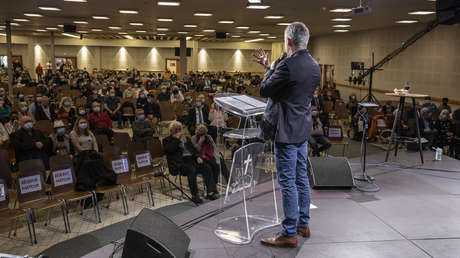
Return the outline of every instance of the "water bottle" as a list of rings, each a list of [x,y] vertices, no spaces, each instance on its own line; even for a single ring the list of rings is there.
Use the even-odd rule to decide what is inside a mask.
[[[436,161],[440,161],[442,160],[442,156],[443,150],[442,148],[436,148],[436,152],[435,159]]]

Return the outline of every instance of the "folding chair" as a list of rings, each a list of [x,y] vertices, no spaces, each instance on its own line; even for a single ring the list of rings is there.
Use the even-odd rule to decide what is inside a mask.
[[[65,201],[67,207],[70,202],[81,201],[83,200],[81,213],[82,215],[86,200],[86,199],[91,198],[95,217],[95,223],[101,222],[100,215],[98,207],[97,199],[95,193],[90,191],[84,192],[79,192],[75,191],[76,179],[72,161],[68,155],[57,155],[50,158],[50,165],[51,171],[50,175],[52,184],[52,199],[60,199]],[[68,226],[70,232],[70,223]]]
[[[62,214],[66,233],[69,233],[70,231],[68,227],[68,216],[66,204],[63,200],[50,199],[45,192],[44,181],[43,175],[40,171],[33,172],[29,171],[27,175],[21,173],[18,179],[18,189],[17,191],[18,197],[15,203],[14,208],[19,202],[19,208],[24,209],[29,209],[31,212],[32,221],[35,222],[36,220],[36,214],[37,212],[46,210],[49,211],[53,208],[60,207]],[[34,226],[32,226],[32,231],[35,243],[37,243],[36,235]],[[51,221],[50,211],[48,213],[48,217],[45,226],[47,226]]]
[[[96,139],[99,149],[100,152],[104,152],[105,148],[106,148],[112,145],[110,143],[108,137],[106,134],[97,134],[99,135],[95,135]]]
[[[6,184],[8,189],[11,189],[13,186],[13,179],[11,170],[9,162],[9,156],[8,151],[4,149],[0,149],[0,179],[2,179],[4,180]]]
[[[176,119],[176,115],[174,109],[174,104],[173,104],[169,102],[161,101],[163,102],[159,102],[160,108],[161,117],[161,121],[159,122],[160,134],[161,136],[162,134],[163,128],[167,128],[170,122]]]
[[[28,228],[31,245],[34,245],[35,241],[32,235],[31,227],[33,227],[33,222],[31,218],[30,210],[16,209],[10,209],[9,207],[10,201],[10,197],[9,192],[6,181],[0,178],[0,224],[9,223],[9,228],[10,226],[8,237],[9,238],[11,237],[11,233],[13,230],[13,223],[9,222],[14,221],[15,228],[14,232],[14,236],[16,236],[17,220],[24,216],[26,219],[27,226]]]
[[[119,147],[122,154],[127,154],[128,152],[128,147],[132,141],[131,142],[131,138],[128,133],[124,132],[114,132],[113,138],[113,142],[115,146]]]

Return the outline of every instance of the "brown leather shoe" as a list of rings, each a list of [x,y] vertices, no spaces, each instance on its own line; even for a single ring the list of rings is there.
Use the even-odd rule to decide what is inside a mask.
[[[286,237],[282,235],[278,235],[280,236],[269,237],[271,238],[265,238],[261,240],[261,242],[262,244],[276,247],[283,247],[296,248],[297,246],[298,241],[297,237]]]
[[[298,235],[303,236],[301,237],[309,238],[311,234],[309,226],[305,226],[307,227],[297,227]]]

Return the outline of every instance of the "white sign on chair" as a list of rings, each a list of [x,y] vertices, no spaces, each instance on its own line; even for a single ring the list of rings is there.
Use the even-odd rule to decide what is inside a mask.
[[[113,160],[112,163],[112,168],[116,174],[120,174],[125,173],[129,171],[129,167],[128,160],[125,158],[124,158],[117,160]]]
[[[19,178],[20,193],[23,194],[25,194],[42,190],[41,177],[40,175],[33,175],[31,176],[30,176]]]
[[[6,199],[6,193],[5,186],[4,184],[0,184],[0,202],[3,201],[7,200]]]
[[[58,170],[53,172],[54,186],[56,187],[73,183],[72,174],[72,172],[70,168],[66,168],[68,169]]]
[[[137,167],[140,168],[148,166],[152,165],[151,164],[151,160],[150,153],[146,152],[147,153],[144,153],[136,155]]]

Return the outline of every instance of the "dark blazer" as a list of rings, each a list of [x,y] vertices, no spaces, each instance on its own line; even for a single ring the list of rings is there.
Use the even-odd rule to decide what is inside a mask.
[[[190,108],[187,119],[186,118],[186,123],[188,127],[195,127],[196,123],[197,123],[196,119],[197,117],[197,113],[196,106],[192,106],[194,107]],[[210,124],[209,117],[209,109],[206,104],[202,106],[203,121],[204,123],[209,124]],[[189,132],[192,134],[195,132]]]
[[[320,82],[321,72],[319,66],[306,49],[302,49],[297,51],[289,57],[280,61],[275,70],[269,70],[261,84],[260,91],[261,97],[270,98],[266,111],[266,113],[273,113],[268,115],[273,119],[276,126],[276,131],[275,142],[292,144],[301,143],[308,139],[312,130],[311,103],[314,91]]]
[[[48,119],[41,105],[40,105],[36,103],[35,118],[36,121],[45,120],[49,120],[53,121],[55,120],[57,115],[56,114],[55,105],[50,103],[49,106],[50,113],[51,119]]]
[[[164,149],[167,159],[168,167],[170,174],[175,175],[179,174],[181,166],[183,162],[183,152],[180,146],[181,141],[174,136],[171,135],[163,139],[163,143]],[[199,157],[199,153],[194,147],[189,137],[188,136],[185,144],[185,148],[191,153],[193,158]]]
[[[25,129],[21,128],[12,134],[10,139],[13,147],[15,151],[16,161],[18,163],[24,160],[37,159],[42,159],[46,167],[48,158],[48,154],[46,150],[50,147],[50,139],[44,136],[43,133],[33,128],[30,135]],[[35,142],[40,142],[44,145],[42,149],[36,149]]]

